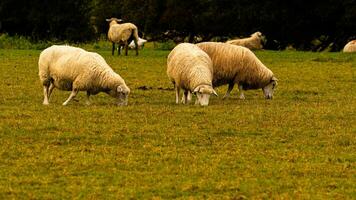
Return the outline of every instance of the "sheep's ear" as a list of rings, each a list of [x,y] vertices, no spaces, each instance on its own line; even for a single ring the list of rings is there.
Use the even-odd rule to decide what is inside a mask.
[[[123,92],[123,90],[121,86],[118,86],[117,88],[117,92]]]
[[[192,93],[193,94],[197,94],[195,93],[199,92],[200,87],[198,87],[200,86],[196,87]]]
[[[218,95],[214,89],[213,90],[213,94],[218,97]]]
[[[107,22],[113,21],[110,19],[106,19]]]
[[[278,79],[277,78],[273,76],[271,80],[272,81],[278,81]]]

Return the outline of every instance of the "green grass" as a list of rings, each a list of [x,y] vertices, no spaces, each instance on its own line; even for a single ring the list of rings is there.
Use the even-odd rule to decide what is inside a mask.
[[[279,84],[273,100],[265,100],[261,90],[245,92],[246,100],[239,100],[235,88],[230,99],[222,100],[226,87],[216,89],[220,96],[212,98],[208,107],[201,107],[193,105],[175,105],[175,96],[166,74],[166,57],[169,52],[145,48],[137,58],[131,50],[128,56],[111,56],[110,49],[98,51],[125,80],[132,91],[128,107],[117,107],[107,94],[98,94],[92,98],[92,105],[86,107],[84,91],[77,96],[78,102],[72,102],[66,107],[61,105],[70,94],[55,89],[49,106],[42,106],[43,95],[37,72],[38,50],[0,50],[0,199],[190,199],[356,199],[356,193],[356,108],[356,54],[260,51],[255,54],[278,76]],[[148,89],[142,90],[143,85]]]

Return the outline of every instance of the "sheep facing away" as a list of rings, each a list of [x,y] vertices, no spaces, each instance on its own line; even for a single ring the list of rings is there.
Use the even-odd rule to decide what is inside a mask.
[[[113,18],[109,18],[111,19],[106,19],[107,22],[109,22],[109,26],[108,37],[109,41],[112,42],[112,55],[114,55],[115,49],[115,44],[118,44],[118,55],[120,55],[121,47],[122,45],[125,49],[125,54],[127,57],[128,53],[128,43],[129,45],[131,41],[134,41],[136,53],[137,56],[138,54],[138,45],[137,43],[139,38],[138,35],[138,30],[136,26],[134,24],[130,23],[121,23],[122,21],[121,19]]]
[[[245,98],[242,90],[257,89],[262,88],[265,98],[272,99],[274,89],[277,84],[277,80],[272,71],[265,66],[255,55],[252,51],[244,47],[224,43],[212,42],[203,42],[196,45],[209,55],[213,63],[213,71],[214,73],[213,86],[216,87],[223,85],[228,84],[228,89],[224,97],[224,98],[228,98],[235,84],[238,84],[240,95],[240,100]]]
[[[227,41],[226,43],[236,45],[243,46],[248,48],[252,50],[258,50],[263,48],[262,42],[263,38],[262,33],[260,32],[256,32],[252,34],[251,35],[251,36],[247,38],[237,39]]]
[[[344,46],[343,51],[344,52],[356,52],[356,40],[353,40],[349,42]]]
[[[189,103],[190,99],[188,95],[190,92],[196,95],[197,99],[195,103],[200,105],[205,106],[209,104],[209,99],[211,94],[218,95],[212,87],[213,72],[213,68],[211,60],[208,55],[199,48],[193,44],[185,43],[181,43],[174,48],[169,54],[167,60],[167,74],[170,79],[174,85],[176,93],[176,103],[179,104],[179,95],[181,87],[184,91],[182,102],[184,104]]]
[[[42,51],[39,57],[39,76],[44,89],[44,99],[43,104],[48,105],[51,94],[54,88],[67,91],[72,91],[68,99],[62,104],[65,105],[77,95],[79,91],[87,91],[87,104],[90,104],[90,95],[95,95],[100,92],[104,92],[117,99],[119,105],[127,105],[128,97],[130,90],[125,83],[121,76],[114,72],[101,56],[96,53],[88,52],[79,48],[68,46],[54,45]]]

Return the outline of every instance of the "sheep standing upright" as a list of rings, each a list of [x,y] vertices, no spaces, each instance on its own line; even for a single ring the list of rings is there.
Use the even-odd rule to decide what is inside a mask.
[[[127,23],[117,24],[123,21],[116,18],[112,18],[110,19],[106,19],[106,21],[110,22],[109,25],[108,38],[112,43],[112,55],[114,55],[115,50],[115,46],[116,42],[118,45],[118,55],[120,55],[121,47],[122,46],[124,46],[125,50],[125,54],[127,57],[128,53],[128,44],[132,41],[134,41],[135,45],[136,55],[138,55],[138,40],[139,40],[137,27],[133,24],[131,23]]]
[[[196,44],[199,47],[209,55],[213,63],[214,74],[213,85],[215,87],[228,84],[229,86],[224,98],[228,97],[235,84],[238,84],[241,95],[240,96],[241,100],[245,98],[242,90],[255,89],[262,88],[264,94],[267,99],[272,99],[274,89],[277,84],[277,80],[272,71],[265,66],[255,55],[252,51],[244,47],[224,43],[212,42],[204,42]]]
[[[236,45],[243,46],[248,48],[252,50],[258,50],[263,48],[262,41],[262,33],[260,32],[254,32],[250,37],[246,38],[231,40],[226,42],[226,43]]]
[[[353,40],[349,42],[344,46],[343,51],[344,52],[356,52],[356,40]]]
[[[62,105],[67,105],[69,101],[75,97],[79,91],[87,91],[87,104],[90,103],[89,95],[95,95],[100,92],[105,92],[118,100],[118,104],[123,105],[127,105],[128,96],[130,92],[130,90],[125,83],[121,76],[114,72],[101,56],[96,53],[88,52],[79,48],[68,46],[60,46],[54,45],[42,51],[39,58],[39,76],[44,89],[44,98],[43,105],[49,105],[49,99],[54,88],[57,88],[61,90],[72,91],[68,99]]]
[[[181,43],[172,50],[168,56],[167,61],[167,74],[170,79],[174,85],[176,93],[176,103],[179,104],[179,98],[180,88],[184,89],[182,104],[189,103],[190,99],[188,99],[188,93],[191,92],[197,96],[196,104],[201,104],[199,105],[205,106],[209,104],[209,99],[211,94],[217,95],[212,86],[213,72],[213,68],[211,60],[208,55],[199,48],[193,44],[185,43]]]

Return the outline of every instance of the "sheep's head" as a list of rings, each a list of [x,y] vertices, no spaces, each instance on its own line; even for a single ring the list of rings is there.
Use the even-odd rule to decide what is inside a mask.
[[[251,36],[255,37],[262,38],[262,33],[260,32],[256,32],[251,35]]]
[[[128,97],[130,93],[130,89],[124,84],[122,84],[113,89],[109,91],[109,95],[117,99],[117,104],[120,105],[127,105],[128,101]]]
[[[209,103],[209,99],[211,94],[218,96],[216,92],[211,86],[207,85],[198,85],[200,86],[196,87],[192,93],[196,95],[197,97],[196,104],[200,104],[202,106],[207,106]]]
[[[122,19],[112,18],[108,19],[105,20],[108,22],[109,22],[109,26],[113,26],[112,25],[121,23],[124,21]]]
[[[273,93],[277,85],[277,81],[278,81],[276,77],[273,76],[268,84],[264,87],[262,89],[264,93],[265,98],[268,99],[272,99],[273,97]]]

